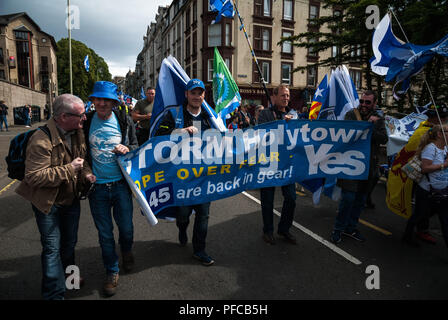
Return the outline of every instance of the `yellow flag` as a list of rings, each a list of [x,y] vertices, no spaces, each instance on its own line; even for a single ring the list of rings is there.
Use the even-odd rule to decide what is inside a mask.
[[[411,137],[408,142],[397,155],[388,174],[386,199],[386,203],[390,210],[395,213],[406,218],[410,217],[412,213],[412,203],[411,205],[412,196],[413,180],[407,178],[407,176],[401,169],[415,154],[420,142],[422,136],[430,127],[430,123],[427,121],[423,121]]]

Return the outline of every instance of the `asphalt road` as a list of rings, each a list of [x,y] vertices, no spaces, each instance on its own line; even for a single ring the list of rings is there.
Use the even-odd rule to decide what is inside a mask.
[[[340,299],[345,300],[448,299],[448,276],[446,271],[448,266],[448,250],[442,240],[438,219],[434,217],[431,223],[431,231],[438,240],[436,245],[421,243],[420,248],[411,248],[403,245],[400,240],[406,220],[390,212],[385,205],[385,186],[382,181],[375,189],[374,198],[377,208],[365,210],[361,216],[364,224],[360,224],[359,229],[368,240],[363,244],[345,237],[337,247],[328,242],[335,218],[336,203],[324,197],[318,207],[312,205],[310,195],[298,196],[294,225],[291,230],[298,240],[298,245],[294,246],[280,240],[273,246],[267,244],[261,239],[262,223],[258,191],[254,190],[212,203],[207,241],[207,251],[217,262],[209,268],[203,266],[193,259],[191,242],[185,247],[179,247],[177,240],[177,229],[175,223],[162,220],[155,226],[150,226],[134,203],[134,253],[136,260],[135,269],[129,274],[121,274],[117,294],[110,298],[104,298],[101,293],[104,274],[97,234],[87,201],[83,201],[76,254],[76,263],[86,281],[85,286],[78,290],[72,290],[67,293],[66,299],[95,300],[99,299],[120,300],[277,300]],[[41,266],[40,261],[41,248],[40,237],[29,203],[13,192],[19,183],[6,177],[4,167],[4,159],[10,139],[25,128],[18,127],[0,135],[0,299],[40,299]],[[280,212],[282,201],[281,192],[278,187],[274,206]],[[366,282],[377,284],[376,288],[367,288]],[[188,231],[190,240],[192,235],[192,222]],[[376,272],[369,271],[372,265]]]

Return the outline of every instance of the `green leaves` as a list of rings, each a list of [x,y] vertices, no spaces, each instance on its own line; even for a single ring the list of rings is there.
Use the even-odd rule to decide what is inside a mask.
[[[111,75],[109,72],[108,66],[102,57],[98,56],[94,50],[87,47],[84,43],[72,39],[71,43],[72,51],[72,64],[73,86],[73,94],[79,96],[83,101],[87,101],[90,94],[93,88],[94,83],[101,80],[106,81],[111,81]],[[59,94],[70,92],[70,85],[69,81],[70,76],[69,61],[69,44],[67,38],[63,38],[57,42],[58,49],[57,50],[58,72]],[[90,65],[90,70],[88,73],[84,67],[83,62],[86,55],[89,55]]]

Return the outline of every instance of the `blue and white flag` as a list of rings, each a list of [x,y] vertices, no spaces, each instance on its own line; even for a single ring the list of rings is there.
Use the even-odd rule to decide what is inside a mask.
[[[319,119],[338,120],[343,120],[347,112],[354,108],[358,107],[359,101],[358,93],[346,67],[343,65],[332,71],[330,80],[329,89],[328,108],[322,108],[319,114]]]
[[[231,0],[210,0],[210,10],[213,11],[217,11],[218,13],[216,17],[212,22],[212,24],[214,24],[220,22],[221,18],[222,17],[233,18],[235,11],[233,3]]]
[[[140,93],[140,99],[145,99],[146,97],[143,87],[142,85]]]
[[[165,115],[165,113],[170,108],[174,108],[184,103],[185,97],[186,84],[190,79],[178,62],[174,57],[170,56],[163,60],[161,65],[157,83],[152,115],[151,119],[150,136],[151,138],[155,134],[161,121]],[[204,99],[202,106],[205,109],[209,116],[213,127],[221,131],[226,131],[226,126],[216,113]]]
[[[90,66],[89,60],[89,56],[87,54],[84,59],[84,62],[83,62],[85,70],[88,72],[89,72]]]
[[[423,46],[403,42],[393,34],[391,25],[390,16],[386,14],[376,28],[372,40],[372,47],[375,55],[370,60],[372,71],[380,75],[385,75],[387,82],[396,81],[393,90],[394,94],[394,98],[399,99],[399,95],[405,94],[410,86],[410,78],[420,72],[426,64],[436,55],[440,55],[448,57],[448,35],[447,35],[434,44]],[[398,85],[402,87],[398,90]]]

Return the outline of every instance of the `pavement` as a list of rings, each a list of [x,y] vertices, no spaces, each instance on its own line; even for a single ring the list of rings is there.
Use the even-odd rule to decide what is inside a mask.
[[[7,167],[6,163],[5,158],[8,154],[10,141],[17,135],[26,131],[34,129],[46,123],[46,122],[40,122],[32,124],[31,128],[26,128],[25,125],[13,125],[8,127],[9,131],[5,131],[5,127],[0,134],[0,179],[7,176]]]

